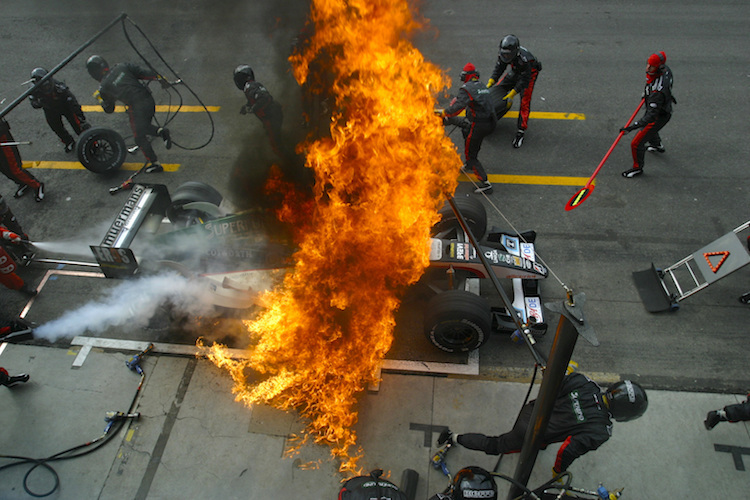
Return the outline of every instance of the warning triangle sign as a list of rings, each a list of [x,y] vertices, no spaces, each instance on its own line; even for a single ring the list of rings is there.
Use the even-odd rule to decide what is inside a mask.
[[[704,253],[704,257],[706,260],[709,266],[714,273],[717,273],[720,268],[730,254],[730,252],[726,251],[719,251],[715,252],[708,252]],[[711,261],[710,257],[715,257],[718,256],[722,256],[718,261],[718,263],[714,265]]]

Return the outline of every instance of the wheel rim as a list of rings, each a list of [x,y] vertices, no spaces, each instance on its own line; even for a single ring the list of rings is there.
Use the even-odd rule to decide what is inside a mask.
[[[91,157],[98,161],[103,162],[107,162],[115,157],[115,151],[110,142],[102,139],[99,139],[92,142],[88,150]]]
[[[434,336],[437,342],[444,348],[448,348],[454,350],[464,349],[473,343],[476,336],[476,327],[465,323],[455,323],[447,327],[443,326],[436,330]]]

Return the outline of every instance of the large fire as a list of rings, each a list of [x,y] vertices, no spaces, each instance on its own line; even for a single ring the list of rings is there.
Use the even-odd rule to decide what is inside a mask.
[[[254,320],[245,322],[253,344],[245,360],[231,360],[220,345],[212,347],[211,360],[230,371],[237,399],[250,406],[259,402],[297,411],[308,424],[304,438],[328,444],[342,471],[357,472],[356,434],[351,428],[357,422],[356,396],[378,377],[379,365],[393,343],[394,316],[404,289],[418,280],[429,262],[429,230],[437,220],[437,210],[444,201],[443,192],[454,192],[461,162],[434,111],[436,94],[450,83],[445,73],[427,61],[411,43],[408,36],[424,26],[405,0],[312,0],[310,19],[311,31],[303,50],[290,57],[296,79],[303,86],[312,78],[322,79],[311,67],[325,72],[329,95],[334,99],[329,138],[311,140],[299,146],[315,176],[314,205],[305,209],[307,215],[293,267],[279,287],[262,297],[268,307]],[[260,382],[248,380],[248,373],[260,374]]]

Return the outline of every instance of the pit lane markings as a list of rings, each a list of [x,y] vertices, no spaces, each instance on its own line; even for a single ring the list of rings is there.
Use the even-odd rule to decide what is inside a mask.
[[[84,170],[85,168],[80,162],[68,161],[25,161],[21,163],[24,169],[73,169]],[[140,162],[138,163],[123,163],[120,170],[136,171],[143,167],[144,162]],[[181,164],[175,164],[161,163],[165,170],[163,171],[172,172],[179,170]]]
[[[581,113],[550,112],[535,112],[531,111],[529,117],[531,119],[541,119],[564,120],[586,120],[585,114]],[[508,111],[502,118],[517,118],[519,113],[518,111]]]
[[[207,110],[210,112],[218,112],[221,107],[219,106],[205,106],[207,107],[192,105],[157,105],[155,108],[156,112],[203,112]],[[98,105],[82,105],[81,107],[84,112],[104,112],[103,108]],[[125,112],[127,108],[123,105],[116,105],[114,112]]]
[[[518,184],[541,185],[576,186],[580,186],[584,185],[588,182],[589,178],[585,177],[544,176],[526,175],[488,174],[488,179],[491,183],[504,184]],[[472,182],[472,180],[465,174],[459,175],[459,182]]]

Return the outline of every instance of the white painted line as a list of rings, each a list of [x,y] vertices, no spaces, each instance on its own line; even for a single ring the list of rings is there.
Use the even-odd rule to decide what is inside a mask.
[[[387,359],[383,361],[380,370],[390,370],[394,371],[454,375],[479,375],[479,354],[477,349],[468,354],[468,364],[460,364]],[[83,363],[91,347],[137,351],[143,351],[151,342],[77,336],[71,341],[71,345],[79,345],[83,347],[74,361],[73,366],[80,367]],[[161,343],[153,343],[153,351],[168,354],[198,356],[205,355],[208,350],[194,345]],[[247,351],[243,349],[225,349],[231,359],[242,359],[247,357]],[[82,351],[87,347],[86,353]]]
[[[3,343],[1,344],[0,345],[0,354],[1,356],[3,352],[8,344],[9,343]]]
[[[91,349],[91,345],[84,345],[80,350],[73,363],[72,368],[78,368],[82,365],[85,360]]]

